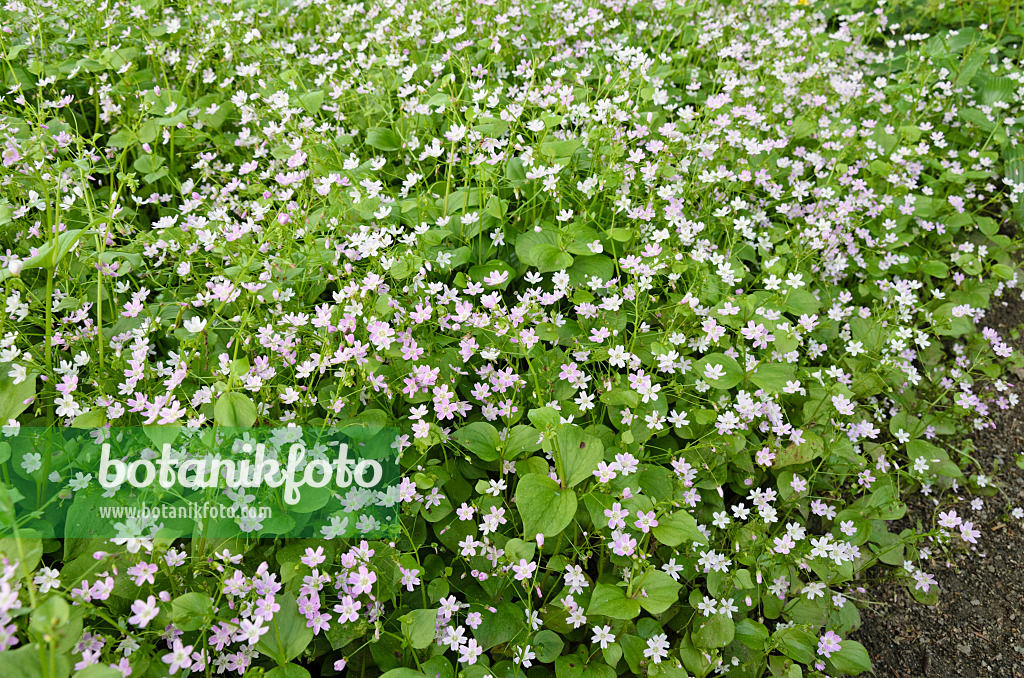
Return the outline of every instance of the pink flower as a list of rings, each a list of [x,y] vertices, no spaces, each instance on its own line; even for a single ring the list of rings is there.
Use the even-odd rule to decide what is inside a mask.
[[[140,628],[145,628],[148,623],[158,615],[158,608],[155,597],[150,594],[146,601],[141,600],[137,600],[131,605],[131,610],[134,614],[130,617],[128,622]]]
[[[520,559],[519,563],[512,566],[517,581],[523,581],[530,578],[533,574],[537,567],[536,563],[524,559]]]
[[[186,670],[191,669],[193,661],[191,654],[193,649],[193,645],[183,646],[180,640],[176,639],[172,647],[172,651],[161,658],[163,662],[169,664],[169,674],[174,675],[179,669]]]
[[[829,658],[833,652],[838,652],[841,648],[841,637],[836,634],[832,631],[828,631],[819,639],[817,651],[819,655]]]

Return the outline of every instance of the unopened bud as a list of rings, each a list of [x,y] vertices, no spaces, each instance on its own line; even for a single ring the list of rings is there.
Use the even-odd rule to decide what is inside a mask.
[[[24,266],[24,262],[19,259],[12,259],[8,264],[8,270],[11,276],[19,276]]]

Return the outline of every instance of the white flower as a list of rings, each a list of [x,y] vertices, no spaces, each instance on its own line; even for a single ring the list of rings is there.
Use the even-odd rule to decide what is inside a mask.
[[[593,629],[594,634],[591,642],[600,644],[601,649],[606,649],[608,645],[615,642],[615,637],[611,632],[611,627],[607,625],[603,627],[594,626]]]
[[[485,285],[492,287],[500,285],[504,283],[509,279],[509,275],[508,271],[502,270],[500,271],[492,271],[485,277],[483,281]]]
[[[56,400],[57,407],[56,412],[57,415],[63,417],[75,417],[83,411],[70,394],[67,394]]]
[[[825,584],[818,582],[806,584],[803,590],[803,592],[810,601],[817,597],[822,597],[824,594]]]
[[[34,582],[39,588],[39,593],[46,593],[52,589],[59,588],[60,584],[59,575],[59,571],[46,567],[42,567],[34,578]]]
[[[517,647],[514,656],[514,664],[521,664],[524,668],[528,668],[532,666],[532,660],[536,658],[535,654],[531,649],[531,645],[527,645],[524,647]]]
[[[719,364],[710,364],[705,366],[704,375],[705,378],[711,381],[719,380],[725,373],[725,369],[723,365]]]
[[[76,491],[80,491],[86,488],[89,484],[93,477],[92,474],[83,474],[82,472],[78,472],[73,480],[69,481],[69,486]]]
[[[669,643],[667,640],[667,634],[657,634],[647,641],[648,648],[644,650],[644,656],[650,658],[652,662],[656,664],[660,663],[662,659],[668,656]]]
[[[27,379],[27,367],[16,363],[11,365],[11,368],[8,373],[8,377],[12,378],[15,385],[22,383]]]
[[[705,617],[709,617],[717,612],[717,607],[716,600],[706,596],[704,596],[703,601],[698,603],[697,607]]]
[[[738,611],[738,607],[734,605],[734,601],[733,597],[728,599],[719,600],[719,612],[725,615],[731,619],[733,613]]]
[[[192,317],[184,321],[183,325],[185,329],[191,333],[197,334],[203,331],[207,325],[207,321],[208,320],[196,317]]]
[[[679,581],[680,577],[679,573],[685,569],[682,565],[676,563],[676,558],[671,558],[667,563],[663,564],[661,569],[672,577],[674,581]]]
[[[629,354],[623,346],[614,346],[609,349],[608,359],[610,364],[614,367],[625,367]]]
[[[23,458],[21,466],[29,474],[33,473],[42,467],[41,454],[39,453],[28,453]]]

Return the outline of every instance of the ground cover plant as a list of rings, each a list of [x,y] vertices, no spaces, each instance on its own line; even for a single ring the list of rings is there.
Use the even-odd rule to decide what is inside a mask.
[[[41,456],[2,442],[0,667],[21,676],[309,675],[612,678],[629,675],[836,676],[870,669],[866,650],[846,635],[858,625],[859,574],[881,562],[925,604],[937,598],[928,549],[969,547],[983,537],[969,519],[937,507],[931,523],[894,535],[886,523],[904,515],[907,492],[998,491],[954,442],[1018,400],[1005,370],[1020,361],[984,316],[993,299],[1021,294],[1013,226],[1022,209],[1020,25],[1012,11],[914,33],[905,3],[846,2],[823,8],[804,3],[635,0],[340,3],[326,0],[6,2],[1,15],[0,230],[5,305],[0,328],[0,424],[7,439],[29,430],[88,429],[95,435]],[[391,434],[402,477],[391,493],[351,501],[398,505],[397,532],[381,537],[367,524],[337,520],[317,538],[294,538],[306,512],[278,501],[270,518],[239,518],[234,536],[210,536],[208,521],[125,520],[116,539],[83,539],[70,515],[100,493],[95,451],[118,428],[143,426],[154,441],[191,439],[210,428],[361,427]],[[234,506],[255,506],[268,498],[228,491]]]

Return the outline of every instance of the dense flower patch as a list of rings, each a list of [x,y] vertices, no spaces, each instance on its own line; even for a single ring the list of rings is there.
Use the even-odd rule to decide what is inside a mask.
[[[863,647],[845,636],[859,625],[857,574],[883,562],[925,603],[938,595],[918,540],[927,535],[944,547],[970,546],[982,536],[971,521],[945,510],[919,532],[890,533],[908,491],[992,487],[949,443],[1018,401],[1003,370],[1019,359],[984,317],[994,298],[1021,294],[1009,227],[1024,191],[1019,118],[1024,85],[1004,23],[912,34],[871,3],[824,11],[798,3],[637,0],[334,3],[328,0],[38,3],[9,0],[3,9],[0,225],[5,306],[0,333],[0,420],[8,437],[22,427],[213,427],[365,426],[398,429],[400,533],[367,540],[338,523],[320,539],[289,538],[301,516],[284,505],[272,520],[239,519],[237,538],[206,538],[201,519],[187,535],[163,533],[160,519],[132,521],[118,540],[71,539],[53,511],[86,495],[99,482],[72,451],[41,457],[0,445],[5,562],[0,584],[0,664],[22,676],[244,674],[471,678],[856,674],[871,665]]]

